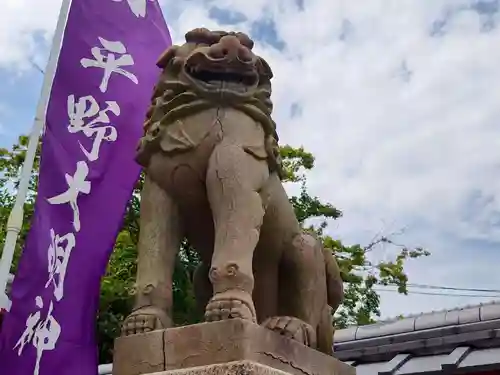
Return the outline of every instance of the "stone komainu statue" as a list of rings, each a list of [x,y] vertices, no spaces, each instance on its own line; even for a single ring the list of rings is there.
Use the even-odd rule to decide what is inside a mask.
[[[328,354],[332,353],[333,331],[330,313],[338,307],[343,295],[342,282],[335,258],[314,236],[302,232],[280,179],[281,167],[275,124],[271,117],[272,103],[270,99],[272,71],[266,61],[252,52],[253,42],[246,34],[194,29],[186,34],[186,44],[169,48],[159,59],[158,66],[163,69],[154,93],[145,124],[145,133],[138,147],[137,160],[145,169],[146,177],[141,197],[140,233],[135,308],[123,323],[122,334],[127,335],[171,327],[172,279],[175,258],[184,237],[196,249],[202,261],[195,273],[194,284],[197,302],[204,309],[206,321],[240,318],[250,320]]]

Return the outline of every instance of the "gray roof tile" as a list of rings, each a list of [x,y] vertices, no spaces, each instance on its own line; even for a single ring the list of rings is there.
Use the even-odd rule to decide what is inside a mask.
[[[410,354],[397,354],[393,359],[386,363],[386,366],[379,369],[378,374],[381,375],[392,375],[399,371],[407,362],[410,358]]]
[[[451,310],[444,312],[445,314],[445,324],[448,325],[454,325],[459,324],[459,320],[460,310],[456,309],[452,310]]]
[[[482,305],[480,308],[480,317],[481,321],[491,320],[494,319],[498,319],[500,316],[500,303],[490,303],[492,304]]]
[[[477,307],[471,307],[463,309],[459,311],[459,317],[458,315],[459,323],[457,324],[462,324],[479,322],[480,320],[480,306],[475,306]]]
[[[467,356],[464,359],[458,366],[460,368],[475,367],[480,366],[497,365],[498,368],[500,368],[500,348],[488,348],[490,349],[477,350],[472,352]]]
[[[472,350],[471,348],[466,346],[461,346],[463,347],[458,347],[453,350],[442,362],[441,365],[442,369],[446,371],[450,371],[450,372],[456,368]]]
[[[358,327],[356,334],[356,340],[374,337],[384,336],[394,334],[400,333],[409,332],[414,330],[414,326],[415,318],[408,318],[406,319],[398,320],[391,322],[383,324],[375,324],[363,326]]]
[[[451,324],[446,321],[446,313],[435,313],[431,314],[424,314],[420,316],[415,318],[415,330],[421,330],[435,328]]]
[[[405,363],[394,375],[401,375],[420,374],[430,372],[439,372],[442,370],[441,366],[442,362],[446,359],[447,355],[439,355],[419,357],[412,358]]]
[[[369,325],[349,327],[345,329],[337,330],[335,334],[335,343],[341,343],[407,333],[441,328],[458,325],[464,327],[464,331],[469,330],[465,328],[468,325],[486,321],[491,321],[500,319],[500,301],[495,301],[490,303],[480,305],[464,307],[446,311],[446,310],[410,316],[400,319],[384,321]],[[476,329],[472,327],[470,330]]]
[[[345,329],[337,330],[334,335],[335,339],[343,342],[346,341],[354,341],[356,338],[356,333],[358,329],[358,327],[357,326],[353,326]]]
[[[433,355],[428,355],[414,356],[407,354],[397,354],[388,361],[381,361],[370,363],[363,363],[351,362],[356,369],[357,375],[391,375],[444,374],[466,372],[473,370],[478,372],[482,369],[496,369],[500,368],[500,348],[479,349],[473,350],[466,347],[458,347],[450,353],[444,353]]]

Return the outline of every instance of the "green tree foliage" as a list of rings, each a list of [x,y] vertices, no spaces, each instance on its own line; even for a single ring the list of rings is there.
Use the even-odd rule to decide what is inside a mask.
[[[394,243],[392,239],[381,236],[365,246],[357,245],[346,246],[341,241],[326,234],[327,220],[340,218],[343,214],[337,208],[309,194],[307,190],[306,172],[314,167],[314,156],[302,148],[294,148],[287,145],[280,148],[285,170],[285,182],[302,184],[300,193],[290,199],[300,222],[305,230],[313,231],[322,239],[324,246],[334,252],[338,260],[345,286],[345,295],[343,303],[335,315],[334,324],[339,328],[352,324],[370,324],[379,314],[380,299],[373,287],[377,285],[395,285],[400,293],[407,294],[407,276],[403,270],[407,259],[430,255],[422,248],[410,249]],[[126,212],[122,229],[118,235],[106,274],[102,281],[101,296],[97,324],[101,363],[111,361],[113,340],[119,333],[120,323],[131,310],[133,287],[136,270],[136,248],[139,232],[139,213],[140,199],[139,195],[143,182],[143,175],[136,184]],[[177,325],[198,322],[202,318],[195,307],[192,282],[192,275],[199,260],[196,254],[187,243],[183,244],[177,260],[174,275],[174,320]],[[28,140],[26,136],[21,136],[18,142],[9,150],[0,148],[0,245],[3,249],[7,219],[14,202],[16,190]],[[28,198],[25,205],[25,218],[17,248],[12,273],[15,269],[30,223],[33,212],[39,161],[37,157]],[[382,244],[398,247],[397,255],[390,261],[372,262],[369,254]],[[321,223],[313,226],[307,223],[313,218],[316,223],[319,217]]]

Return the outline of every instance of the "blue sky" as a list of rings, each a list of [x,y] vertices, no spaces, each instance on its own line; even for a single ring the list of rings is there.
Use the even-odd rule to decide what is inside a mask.
[[[282,141],[297,146],[302,145],[317,157],[317,167],[309,174],[309,189],[313,194],[333,203],[344,211],[344,218],[330,224],[329,233],[350,243],[367,243],[378,233],[387,235],[405,228],[396,241],[412,246],[422,245],[432,252],[432,257],[412,262],[407,266],[411,282],[472,288],[500,289],[500,274],[492,269],[500,260],[500,53],[497,47],[500,41],[500,5],[498,0],[374,0],[367,2],[332,0],[252,0],[188,0],[182,1],[161,1],[175,43],[181,43],[185,32],[194,27],[241,30],[249,33],[256,41],[256,51],[267,59],[275,73],[273,92],[275,116]],[[28,132],[32,122],[43,76],[29,61],[44,67],[51,34],[55,26],[60,0],[46,0],[43,8],[37,0],[7,0],[6,10],[0,16],[0,49],[6,52],[0,58],[0,146],[9,147],[19,134]],[[452,307],[494,299],[412,295],[405,297],[383,292],[382,308],[384,317]],[[394,252],[389,246],[374,251],[373,258],[388,259]]]
[[[0,126],[0,143],[1,147],[10,147],[16,140],[19,134],[29,132],[33,121],[35,109],[38,102],[42,79],[42,74],[37,71],[31,71],[21,76],[14,76],[9,72],[4,70],[0,70],[0,80],[3,84],[0,88]]]

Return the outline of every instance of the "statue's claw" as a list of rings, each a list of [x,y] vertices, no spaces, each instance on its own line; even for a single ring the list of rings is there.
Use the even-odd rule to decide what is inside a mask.
[[[157,307],[151,306],[146,306],[133,311],[124,321],[121,328],[121,336],[127,336],[137,334],[150,332],[155,330],[159,330],[171,327],[171,321],[165,311]]]
[[[291,339],[298,341],[304,345],[309,347],[316,348],[316,333],[312,326],[301,320],[293,317],[285,316],[276,316],[266,319],[262,324],[262,326]]]
[[[224,292],[218,293],[213,296],[207,305],[205,315],[206,321],[216,321],[237,318],[248,320],[256,322],[256,311],[250,294],[241,290],[229,290]]]

